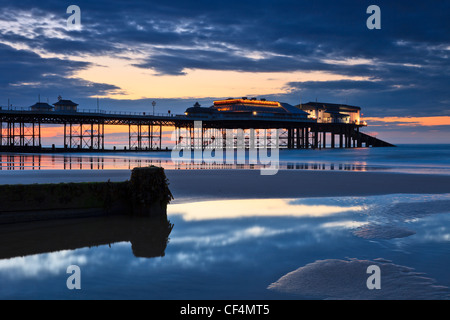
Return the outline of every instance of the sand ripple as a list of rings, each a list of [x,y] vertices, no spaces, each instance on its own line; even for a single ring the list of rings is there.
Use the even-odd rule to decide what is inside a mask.
[[[287,274],[267,287],[268,289],[286,293],[296,294],[304,298],[359,300],[416,300],[450,300],[450,288],[437,285],[434,280],[421,273],[417,272],[413,269],[405,266],[397,265],[384,259],[366,260],[350,259],[346,260],[332,259],[316,261]],[[372,265],[380,266],[381,273],[381,290],[368,290],[366,283],[370,276],[367,272],[367,268]]]

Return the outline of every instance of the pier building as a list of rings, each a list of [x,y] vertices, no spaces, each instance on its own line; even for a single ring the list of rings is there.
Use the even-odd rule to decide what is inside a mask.
[[[394,145],[360,131],[368,125],[363,121],[360,107],[327,103],[312,102],[295,106],[283,102],[244,97],[214,101],[210,107],[202,107],[198,102],[186,110],[184,114],[155,114],[131,112],[119,112],[79,109],[77,103],[60,98],[53,104],[54,108],[47,104],[38,103],[28,108],[19,109],[10,107],[0,109],[0,151],[42,152],[42,125],[48,124],[64,126],[64,138],[62,151],[105,150],[105,125],[128,125],[128,146],[126,150],[138,151],[163,150],[163,127],[173,127],[178,134],[184,129],[193,130],[195,123],[201,121],[204,130],[214,129],[216,134],[225,134],[225,129],[254,129],[264,134],[264,130],[278,129],[280,147],[290,149],[385,147]],[[200,146],[205,147],[202,141]]]

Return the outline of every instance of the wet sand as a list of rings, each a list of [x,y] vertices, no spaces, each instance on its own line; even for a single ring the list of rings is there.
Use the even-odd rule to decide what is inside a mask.
[[[277,175],[271,176],[261,176],[258,170],[244,170],[240,171],[222,170],[213,171],[188,171],[166,172],[170,183],[169,187],[174,195],[176,201],[184,201],[189,198],[198,200],[215,198],[226,199],[249,198],[292,198],[315,197],[362,196],[392,194],[428,194],[450,193],[450,176],[403,174],[371,172],[347,172],[291,170],[279,171]]]
[[[175,198],[174,203],[214,199],[265,198],[292,198],[315,197],[360,196],[391,194],[435,194],[450,193],[450,175],[442,175],[408,174],[373,172],[346,172],[324,171],[282,170],[272,176],[261,176],[259,170],[166,170],[166,174],[169,180],[169,186]],[[46,170],[44,171],[9,171],[0,173],[0,184],[60,183],[65,182],[121,181],[129,179],[131,170],[84,170],[80,171]]]

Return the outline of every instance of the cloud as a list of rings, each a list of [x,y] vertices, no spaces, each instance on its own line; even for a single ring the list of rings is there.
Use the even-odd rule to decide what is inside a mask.
[[[28,278],[39,278],[45,275],[52,274],[56,275],[65,273],[68,266],[74,264],[82,266],[87,264],[87,255],[81,252],[76,253],[71,251],[62,251],[58,252],[14,258],[7,260],[0,260],[0,271],[7,273],[8,277],[13,278],[27,277]]]
[[[182,70],[189,69],[218,70],[252,72],[278,72],[283,71],[287,72],[307,69],[304,62],[291,57],[279,57],[273,54],[261,52],[257,56],[254,52],[239,50],[238,48],[232,49],[175,49],[167,48],[158,53],[154,54],[143,63],[134,65],[143,68],[148,68],[153,69],[164,75],[182,75],[187,74]]]
[[[8,75],[0,79],[0,88],[5,97],[11,98],[13,103],[15,98],[23,100],[24,95],[29,102],[30,96],[36,98],[39,93],[43,97],[51,97],[51,99],[56,99],[57,94],[68,96],[93,96],[107,92],[119,90],[117,86],[99,83],[94,83],[73,77],[75,71],[89,67],[89,63],[78,61],[70,61],[54,58],[42,58],[38,54],[24,50],[17,50],[6,45],[0,43],[0,69],[2,73]]]
[[[289,0],[264,0],[215,2],[203,0],[192,2],[175,0],[168,4],[155,1],[124,1],[111,3],[104,0],[77,2],[81,9],[82,29],[77,31],[66,30],[67,6],[56,0],[49,0],[38,3],[28,0],[13,2],[0,0],[3,16],[0,20],[0,43],[15,49],[22,49],[16,57],[11,57],[13,51],[1,47],[0,56],[9,63],[1,63],[2,71],[8,75],[0,86],[8,95],[18,97],[32,94],[36,88],[30,85],[57,86],[52,92],[60,91],[86,98],[111,92],[120,93],[124,90],[113,77],[107,84],[73,78],[77,72],[93,67],[92,57],[117,57],[129,61],[130,67],[136,67],[155,76],[179,76],[189,78],[189,70],[228,71],[262,73],[322,72],[349,77],[361,77],[366,80],[294,81],[286,80],[285,95],[278,95],[292,103],[317,97],[330,102],[347,102],[365,107],[369,115],[440,115],[448,110],[450,74],[448,59],[450,44],[448,38],[450,23],[446,16],[450,6],[449,2],[441,1],[430,5],[421,1],[378,1],[382,14],[382,29],[371,31],[366,26],[368,1],[339,1],[323,0],[312,3]],[[211,96],[207,89],[200,87],[191,96]],[[29,84],[21,86],[5,86],[9,84]],[[58,75],[52,79],[47,74]],[[103,71],[108,72],[108,64]]]

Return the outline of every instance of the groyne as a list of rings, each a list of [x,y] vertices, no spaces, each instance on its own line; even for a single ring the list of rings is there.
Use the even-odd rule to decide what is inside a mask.
[[[31,221],[119,214],[156,217],[166,214],[167,205],[173,198],[168,186],[168,182],[163,168],[151,166],[151,167],[134,168],[131,172],[131,176],[129,180],[121,182],[109,182],[44,184],[14,185],[0,185],[0,223],[11,223]]]

